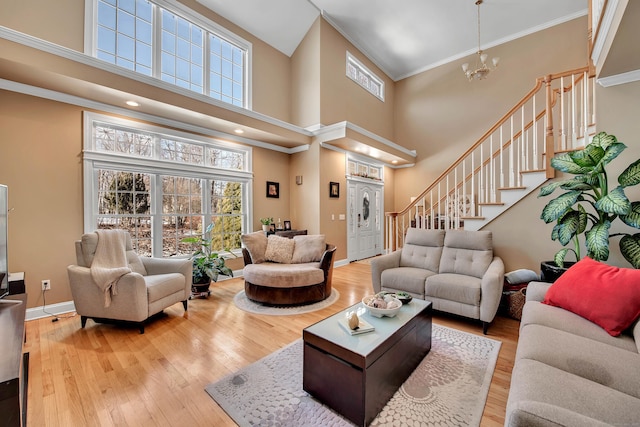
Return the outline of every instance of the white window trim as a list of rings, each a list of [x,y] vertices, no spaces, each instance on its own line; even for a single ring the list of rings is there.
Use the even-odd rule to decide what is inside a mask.
[[[347,77],[356,83],[364,89],[369,93],[383,102],[385,101],[385,85],[382,79],[380,78],[348,51],[346,53],[346,67],[345,72]],[[357,69],[358,68],[372,80],[376,82],[380,87],[380,94],[378,95],[372,92],[369,88],[362,85],[358,80],[351,77],[348,68],[350,63],[355,65]]]
[[[83,111],[83,157],[84,233],[94,232],[98,214],[95,208],[98,204],[98,196],[95,183],[97,182],[99,169],[115,169],[134,172],[173,175],[196,178],[241,181],[244,185],[242,201],[245,211],[242,227],[243,233],[251,229],[253,222],[253,211],[251,203],[253,197],[252,148],[226,141],[218,140],[154,125],[126,119],[85,111]],[[139,131],[160,134],[179,139],[185,139],[207,145],[245,153],[245,170],[235,170],[172,162],[155,158],[145,158],[101,151],[96,151],[93,136],[93,127],[95,122],[107,125],[123,126]],[[154,245],[153,256],[161,256],[161,250],[156,250]],[[151,181],[151,192],[155,191],[155,184]],[[234,254],[238,256],[240,249],[236,248]],[[152,207],[151,216],[157,214]]]
[[[252,110],[252,43],[232,32],[206,17],[198,13],[176,1],[166,0],[148,0],[153,3],[171,12],[184,18],[227,41],[238,46],[246,51],[245,56],[244,78],[245,80],[244,97],[245,109]],[[95,32],[94,30],[97,25],[97,13],[96,0],[85,0],[84,50],[85,54],[95,58],[97,50]],[[178,86],[166,82],[156,77],[152,77],[159,87],[172,90]],[[157,44],[156,38],[158,33],[154,31],[154,43]],[[205,52],[206,63],[208,63],[209,54]],[[119,69],[130,71],[128,69],[116,66]],[[135,73],[147,77],[146,75],[133,71]],[[206,92],[205,97],[212,99]],[[155,55],[156,61],[159,55]],[[156,46],[152,47],[155,51]],[[156,20],[154,13],[154,21]]]

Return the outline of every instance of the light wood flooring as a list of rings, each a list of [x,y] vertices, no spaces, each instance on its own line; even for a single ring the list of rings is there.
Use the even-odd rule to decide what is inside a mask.
[[[237,278],[212,284],[212,295],[207,299],[196,299],[189,302],[188,318],[184,318],[182,304],[177,304],[165,310],[165,315],[149,323],[144,334],[140,335],[137,328],[96,324],[89,319],[86,329],[81,329],[79,316],[63,318],[55,322],[48,318],[28,322],[25,348],[30,354],[30,374],[28,388],[28,426],[231,426],[236,425],[203,389],[206,385],[255,361],[301,337],[302,329],[360,300],[372,291],[369,264],[353,263],[334,269],[333,284],[340,294],[339,300],[331,306],[320,311],[296,316],[271,316],[250,314],[236,308],[232,301],[234,295],[243,289],[243,279]],[[482,421],[482,426],[502,426],[516,347],[519,322],[498,316],[489,330],[489,337],[501,341],[502,345]],[[433,315],[435,323],[482,335],[480,323],[442,315]]]

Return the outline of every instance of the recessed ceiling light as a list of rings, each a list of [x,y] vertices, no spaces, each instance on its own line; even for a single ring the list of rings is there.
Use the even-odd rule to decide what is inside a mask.
[[[138,107],[140,104],[138,102],[134,101],[127,101],[126,104],[132,107]]]
[[[392,164],[396,164],[399,162],[397,160],[393,160],[392,163]]]
[[[235,133],[239,134],[243,134],[244,132],[244,130],[240,129],[235,129]]]

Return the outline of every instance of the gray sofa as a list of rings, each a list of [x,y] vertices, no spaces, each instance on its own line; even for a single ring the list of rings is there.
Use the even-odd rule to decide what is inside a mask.
[[[532,282],[528,285],[526,300],[521,320],[520,333],[506,411],[505,426],[603,426],[607,425],[624,426],[640,426],[640,322],[636,322],[629,330],[614,338],[599,326],[584,318],[563,309],[541,303],[551,283]]]
[[[387,291],[392,292],[405,291],[414,297],[431,301],[435,310],[446,312],[482,321],[484,334],[496,315],[502,294],[504,271],[504,265],[501,259],[493,254],[491,231],[433,230],[409,228],[402,249],[389,254],[374,258],[371,262],[371,270],[374,292]]]

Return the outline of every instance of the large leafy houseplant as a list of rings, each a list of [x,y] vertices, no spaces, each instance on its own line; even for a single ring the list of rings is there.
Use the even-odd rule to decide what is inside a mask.
[[[601,131],[582,149],[558,155],[551,160],[551,166],[555,169],[574,176],[570,179],[553,182],[541,188],[539,197],[550,195],[558,188],[566,191],[548,203],[543,209],[541,217],[546,223],[557,222],[552,231],[551,239],[559,241],[564,247],[573,241],[573,248],[564,248],[557,252],[553,260],[559,267],[563,266],[567,252],[573,252],[577,260],[581,259],[580,246],[580,237],[583,233],[588,257],[600,261],[606,261],[609,256],[609,238],[622,236],[619,243],[620,250],[625,259],[636,268],[640,268],[640,233],[631,234],[622,232],[610,234],[609,230],[614,220],[619,219],[630,227],[640,229],[640,201],[631,202],[625,194],[625,188],[640,184],[640,159],[629,165],[618,177],[618,185],[609,191],[609,177],[606,170],[607,165],[621,154],[627,147],[614,136]]]
[[[207,284],[212,280],[216,282],[220,274],[233,277],[233,271],[225,265],[225,259],[216,252],[212,250],[212,245],[211,232],[213,228],[213,223],[210,223],[202,236],[193,236],[184,238],[180,241],[187,243],[194,244],[197,248],[194,252],[191,257],[193,261],[193,284]]]

